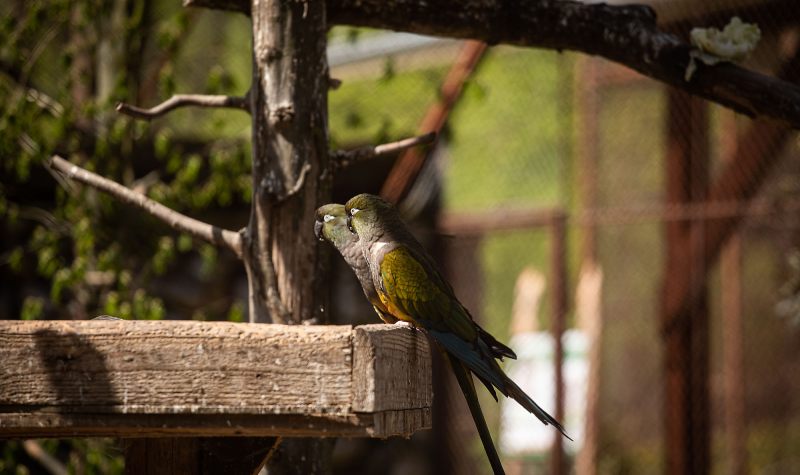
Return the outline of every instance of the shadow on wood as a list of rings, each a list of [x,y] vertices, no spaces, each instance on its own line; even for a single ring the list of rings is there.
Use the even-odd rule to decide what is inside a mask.
[[[0,434],[0,438],[109,436],[130,438],[145,437],[217,437],[240,436],[373,437],[406,436],[431,426],[431,365],[427,340],[420,332],[388,325],[346,326],[297,326],[237,324],[225,322],[153,321],[0,321]]]

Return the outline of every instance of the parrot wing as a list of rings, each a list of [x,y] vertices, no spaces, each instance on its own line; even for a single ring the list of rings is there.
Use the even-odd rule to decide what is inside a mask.
[[[399,246],[385,254],[380,262],[380,282],[378,286],[379,296],[391,313],[400,319],[408,321],[424,329],[453,333],[459,338],[469,341],[476,341],[478,334],[477,327],[468,314],[464,313],[459,302],[438,285],[440,278],[435,271],[428,272],[421,262],[417,259],[407,247]]]
[[[424,248],[409,234],[401,236],[406,240],[410,239],[413,244],[408,248],[412,258],[419,262],[424,270],[427,269],[428,280],[432,282],[437,288],[459,306],[468,319],[473,322],[478,331],[480,337],[486,344],[490,348],[492,356],[501,360],[505,357],[516,359],[517,357],[515,353],[512,349],[496,340],[494,337],[474,322],[473,318],[469,311],[458,302],[454,290],[450,284],[441,274],[436,263],[424,250]]]
[[[545,424],[551,424],[566,436],[561,424],[534,402],[519,386],[506,376],[495,360],[490,344],[480,337],[479,328],[456,298],[436,284],[441,278],[434,269],[429,273],[408,248],[400,246],[387,252],[380,263],[380,281],[377,289],[380,298],[394,316],[422,328],[452,356],[456,358],[479,378],[488,388],[495,387],[504,395],[511,397]]]

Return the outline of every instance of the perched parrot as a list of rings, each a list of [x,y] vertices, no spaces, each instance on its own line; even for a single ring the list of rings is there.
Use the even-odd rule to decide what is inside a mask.
[[[378,296],[363,250],[360,246],[358,236],[348,229],[344,205],[333,203],[319,207],[316,211],[314,230],[315,236],[321,241],[327,241],[335,247],[355,274],[365,295],[383,322],[391,324],[399,321],[392,315]],[[494,339],[488,332],[477,326],[480,337],[490,348],[496,358],[510,357],[515,359],[516,355],[512,350]]]
[[[358,246],[364,254],[378,298],[392,316],[425,331],[445,352],[467,401],[495,475],[504,472],[480,408],[470,372],[476,376],[497,400],[495,389],[507,397],[511,397],[546,425],[551,424],[567,437],[562,425],[533,401],[526,393],[503,372],[495,359],[505,356],[515,358],[514,351],[500,343],[476,324],[468,311],[457,299],[452,288],[437,269],[435,262],[408,230],[394,207],[379,197],[368,194],[360,194],[350,199],[345,206],[347,226],[359,239]]]
[[[348,230],[344,205],[332,203],[319,207],[316,211],[314,230],[315,236],[321,241],[327,241],[335,247],[355,274],[365,295],[382,321],[391,324],[399,321],[391,315],[379,298],[372,281],[371,275],[357,236]]]

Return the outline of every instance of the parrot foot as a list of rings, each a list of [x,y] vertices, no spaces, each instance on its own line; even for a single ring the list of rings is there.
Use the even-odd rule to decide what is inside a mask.
[[[409,322],[401,320],[397,320],[393,325],[403,327],[408,327],[415,331],[416,331],[416,326]]]

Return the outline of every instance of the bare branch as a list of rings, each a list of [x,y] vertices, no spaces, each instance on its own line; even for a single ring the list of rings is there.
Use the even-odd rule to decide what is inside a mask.
[[[53,475],[67,475],[69,472],[66,466],[65,466],[56,458],[46,452],[36,440],[25,440],[23,443],[23,447],[27,455],[38,462],[41,466],[45,468],[47,472]]]
[[[509,8],[508,2],[496,0],[439,0],[435,2],[418,0],[327,0],[328,24],[370,27],[456,38],[481,40],[491,45],[500,44],[577,51],[606,58],[629,67],[647,76],[748,115],[772,117],[800,129],[800,86],[727,63],[710,66],[702,65],[689,82],[685,81],[684,75],[689,59],[690,46],[678,37],[660,30],[653,9],[644,5],[611,5],[564,0],[520,2]],[[183,0],[185,5],[234,10],[250,14],[249,0]]]
[[[420,145],[426,145],[431,144],[435,141],[437,136],[436,132],[431,132],[426,134],[376,146],[367,146],[347,151],[336,151],[331,153],[332,162],[336,168],[345,168],[358,161],[366,160],[398,152]]]
[[[77,166],[56,155],[49,160],[48,165],[51,169],[65,175],[69,178],[110,194],[121,201],[137,207],[163,221],[175,230],[186,233],[214,244],[226,247],[232,251],[241,259],[242,251],[241,237],[239,233],[228,230],[200,221],[177,212],[151,199],[120,184]]]
[[[145,109],[124,103],[118,103],[115,109],[119,112],[139,119],[150,120],[164,115],[170,111],[177,108],[190,106],[212,108],[229,108],[245,110],[249,112],[248,101],[246,97],[215,95],[208,95],[186,94],[184,95],[175,95],[160,104],[149,109]]]

